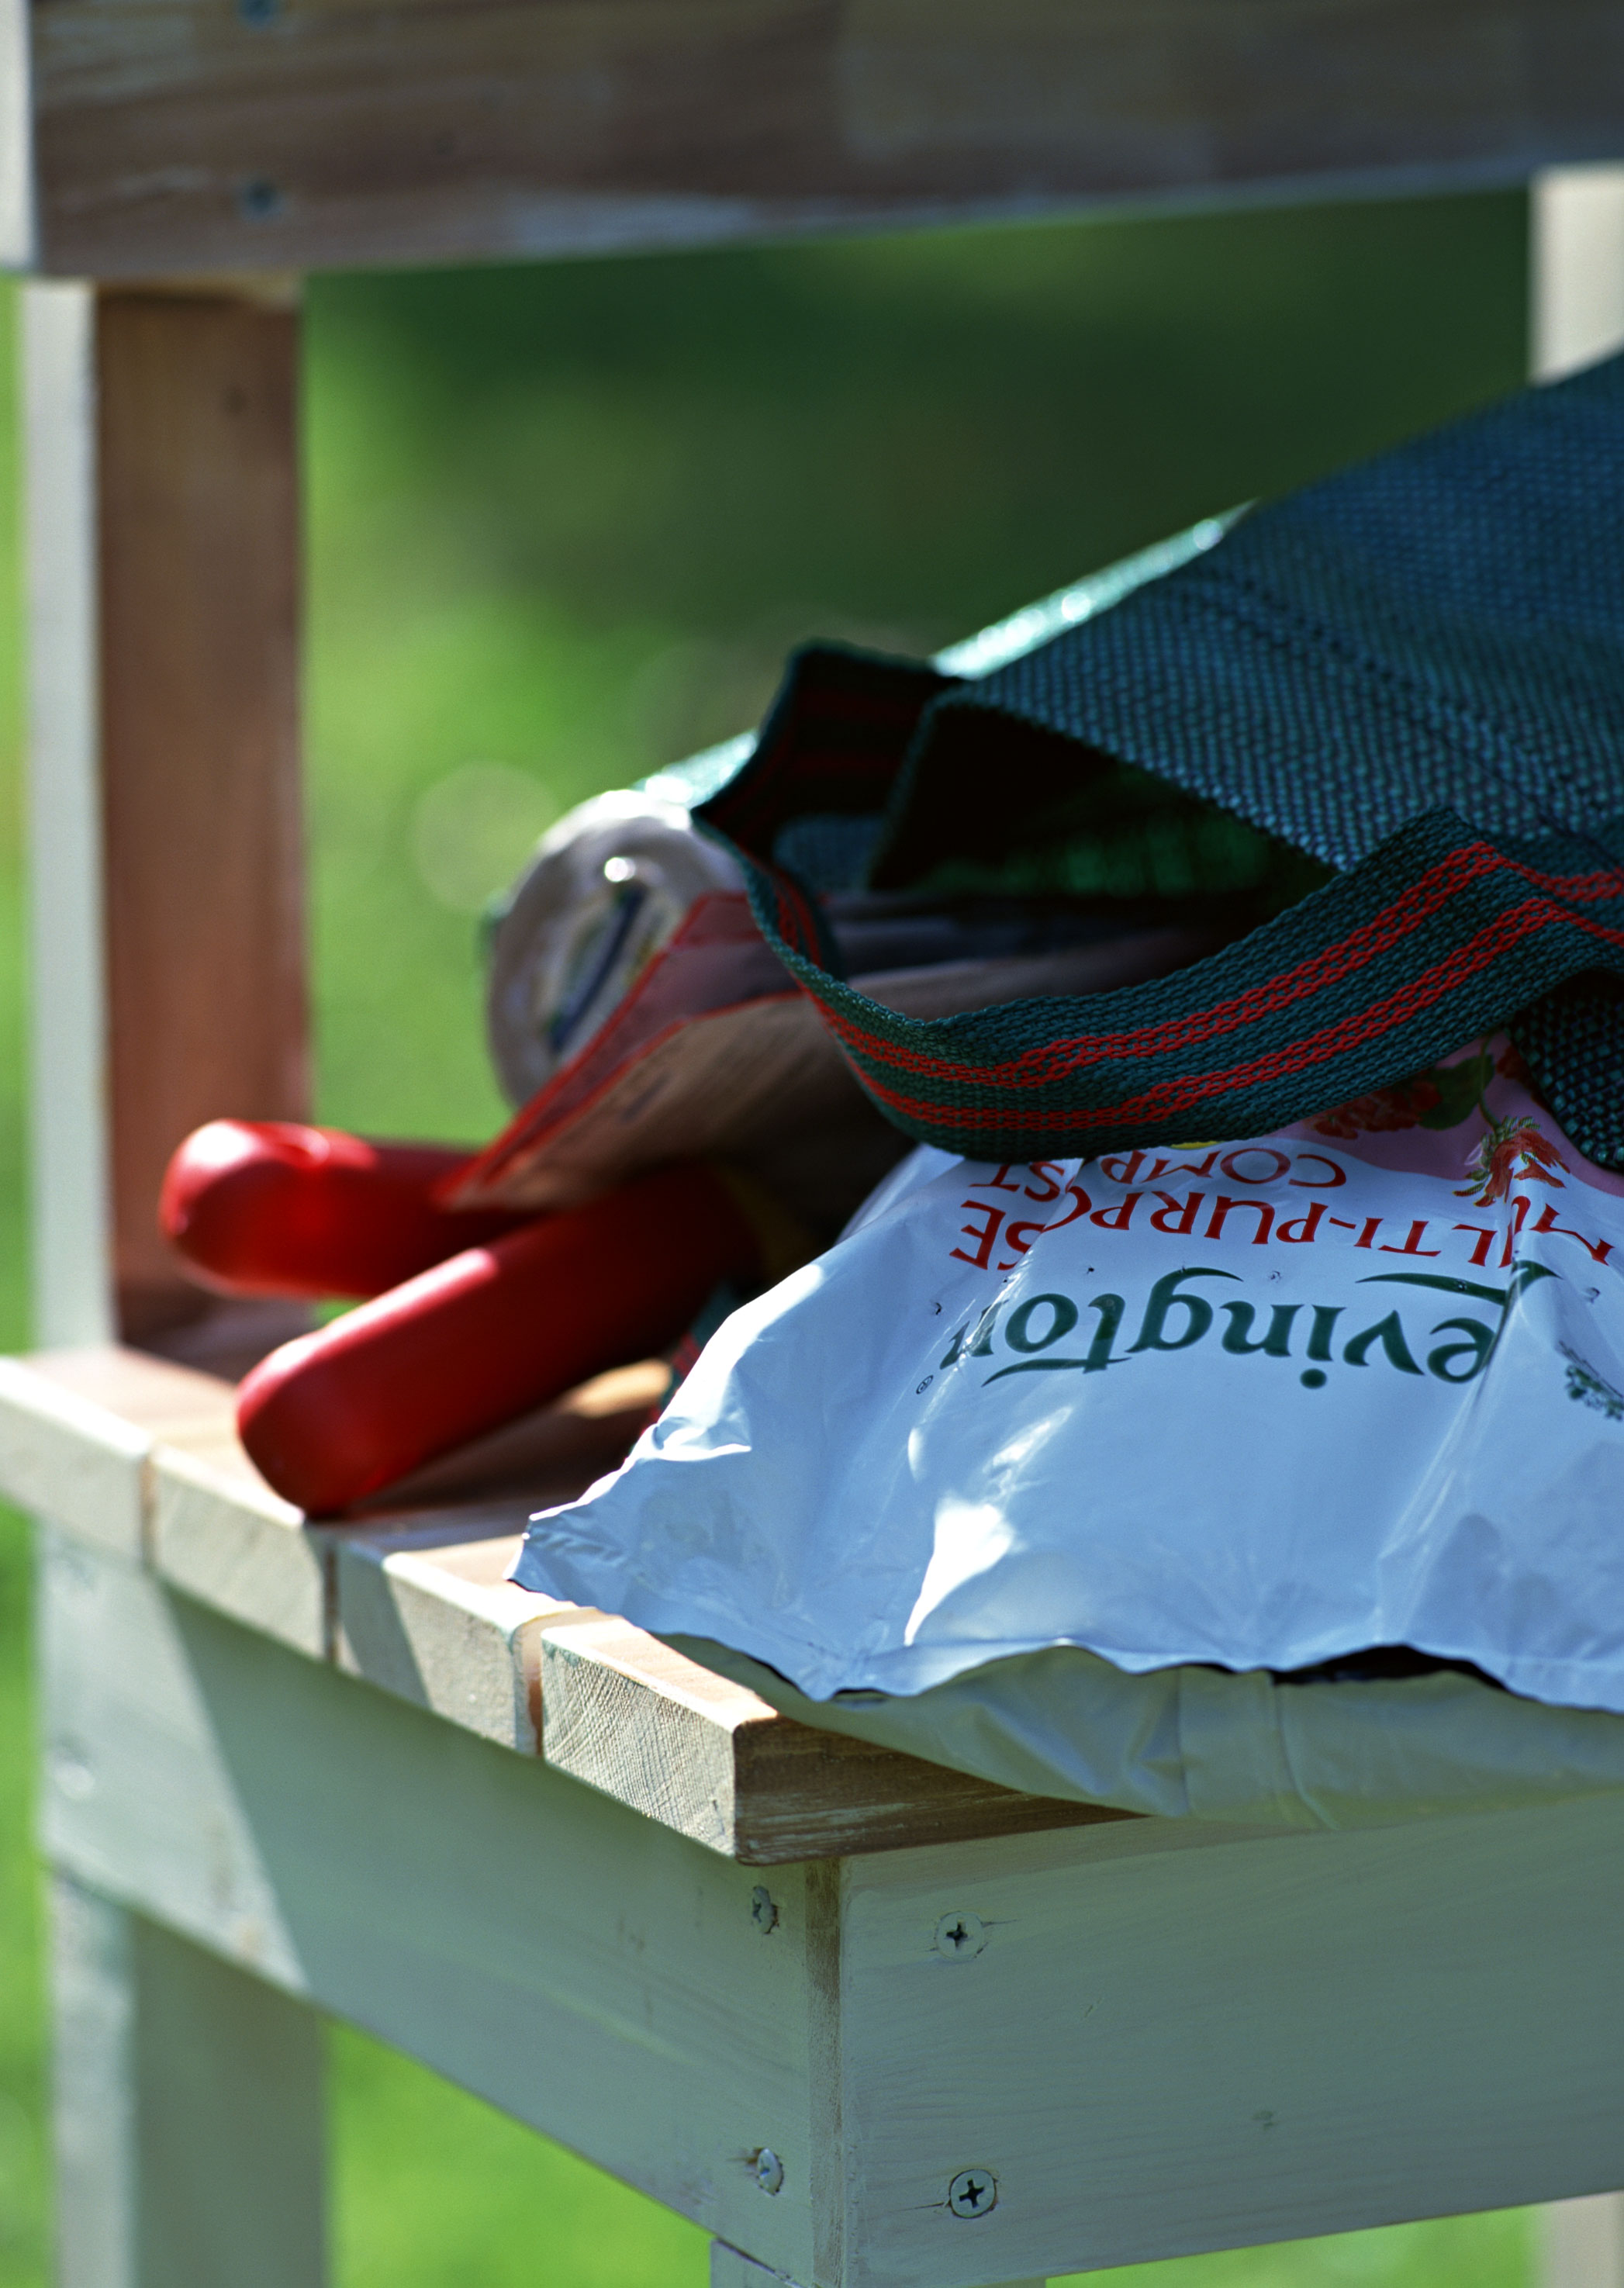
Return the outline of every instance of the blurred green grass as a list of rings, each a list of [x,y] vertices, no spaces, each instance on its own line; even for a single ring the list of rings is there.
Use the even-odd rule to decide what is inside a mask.
[[[787,645],[812,633],[929,648],[1204,512],[1299,481],[1517,384],[1525,355],[1524,204],[1501,195],[1201,218],[1034,226],[645,259],[315,281],[308,290],[309,773],[321,1113],[373,1131],[480,1137],[502,1116],[480,1047],[472,908],[519,863],[529,836],[569,803],[739,728],[759,714]],[[335,2264],[339,2288],[702,2288],[703,2236],[355,2032],[334,2030]],[[40,2288],[45,2276],[36,1914],[27,1808],[29,1744],[23,1529],[0,1522],[0,2288]],[[1164,2288],[1522,2288],[1527,2220],[1510,2212],[1144,2268],[1128,2276]],[[16,609],[12,357],[0,343],[0,1341],[24,1341]]]

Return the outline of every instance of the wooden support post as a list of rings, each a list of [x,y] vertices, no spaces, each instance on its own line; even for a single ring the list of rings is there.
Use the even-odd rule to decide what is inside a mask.
[[[35,1172],[37,1322],[46,1342],[98,1341],[108,1334],[209,1360],[197,1334],[212,1305],[185,1276],[155,1227],[155,1197],[167,1156],[188,1129],[216,1115],[304,1117],[308,1104],[298,740],[297,314],[289,293],[58,285],[27,290],[26,349],[31,600]]]
[[[1536,379],[1553,380],[1624,346],[1624,166],[1609,165],[1549,170],[1534,178],[1531,187],[1531,371]]]
[[[29,842],[32,1006],[33,1275],[36,1336],[50,1346],[107,1341],[114,1333],[105,1075],[107,1031],[96,601],[95,303],[93,290],[75,284],[32,284],[24,290],[23,361],[29,606]]]
[[[1624,2194],[1605,2193],[1549,2205],[1541,2213],[1536,2274],[1541,2288],[1624,2288]]]
[[[311,2008],[62,1877],[53,1884],[57,2280],[59,2288],[321,2288],[325,2277],[321,2029]]]
[[[1555,380],[1624,346],[1624,166],[1591,166],[1547,170],[1530,185],[1530,371],[1536,380]],[[1538,2288],[1624,2288],[1624,2193],[1604,2193],[1547,2206],[1540,2215],[1534,2266]]]

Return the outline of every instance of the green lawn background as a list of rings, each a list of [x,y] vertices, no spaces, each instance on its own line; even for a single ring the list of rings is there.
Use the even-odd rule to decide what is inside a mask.
[[[558,810],[754,720],[790,641],[832,633],[912,650],[933,647],[1199,515],[1299,481],[1517,384],[1525,355],[1525,207],[1494,196],[978,231],[645,259],[315,281],[307,290],[309,525],[308,745],[320,1096],[323,1117],[381,1132],[482,1137],[501,1116],[480,1049],[473,910]],[[337,2288],[701,2288],[707,2256],[701,2234],[352,2031],[333,2036],[334,2230]],[[29,1847],[26,1537],[20,1519],[0,1517],[0,2288],[44,2288],[46,2242],[36,1875]],[[12,290],[0,286],[0,1344],[24,1342],[18,612]],[[1168,2288],[1522,2288],[1527,2220],[1510,2212],[1145,2268],[1123,2277]]]

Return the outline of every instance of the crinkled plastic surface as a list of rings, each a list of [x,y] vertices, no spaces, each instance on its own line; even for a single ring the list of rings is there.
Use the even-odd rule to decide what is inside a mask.
[[[677,1637],[679,1650],[753,1689],[786,1715],[1036,1794],[1112,1806],[1141,1815],[1311,1829],[1369,1828],[1425,1816],[1506,1809],[1624,1786],[1624,1720],[1609,1712],[1542,1705],[1456,1671],[1380,1680],[1295,1684],[1265,1674],[1182,1665],[1131,1676],[1079,1648],[1059,1647],[994,1662],[915,1695],[809,1699],[763,1664],[709,1640]]]
[[[1186,1711],[1192,1668],[1287,1672],[1388,1644],[1470,1663],[1518,1694],[1567,1708],[1624,1711],[1624,1184],[1585,1164],[1521,1085],[1501,1041],[1477,1045],[1412,1083],[1267,1139],[1022,1166],[955,1164],[857,1225],[835,1249],[730,1318],[625,1466],[582,1500],[536,1520],[515,1577],[669,1633],[714,1640],[766,1664],[814,1701],[856,1691],[913,1696],[977,1675],[961,1720],[973,1730],[990,1664],[1076,1646],[1129,1677],[1176,1670]],[[1145,1775],[1157,1768],[1166,1690],[1130,1719],[1150,1728],[1128,1758]],[[1477,1708],[1497,1697],[1470,1680],[1425,1680],[1434,1701]]]

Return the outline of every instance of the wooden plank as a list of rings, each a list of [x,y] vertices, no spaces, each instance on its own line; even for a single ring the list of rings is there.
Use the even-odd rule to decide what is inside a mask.
[[[971,1838],[1013,1836],[1032,1831],[1130,1822],[1136,1815],[1112,1808],[1016,1791],[959,1771],[852,1737],[804,1726],[775,1713],[771,1721],[754,1720],[737,1730],[736,1855],[753,1863],[876,1852]]]
[[[101,1543],[136,1561],[143,1554],[146,1502],[146,1466],[152,1442],[145,1433],[69,1392],[51,1386],[31,1368],[7,1359],[0,1362],[0,1494],[22,1507],[50,1514],[83,1538]]]
[[[0,1493],[81,1538],[150,1564],[177,1586],[315,1657],[325,1657],[329,1642],[326,1537],[265,1484],[241,1449],[234,1429],[235,1389],[218,1378],[132,1349],[106,1345],[0,1361]]]
[[[816,2288],[958,2288],[1596,2189],[1624,2172],[1624,1992],[1615,1976],[1624,1803],[1618,1796],[1369,1832],[1259,1835],[1145,1820],[873,1855],[823,1867],[740,1867],[567,1779],[237,1627],[106,1554],[79,1546],[45,1568],[46,1847],[78,1879],[373,2031],[676,2207],[765,2268]],[[991,2211],[955,2217],[947,2189],[965,2169],[995,2179]],[[937,1933],[974,1916],[983,1947],[941,1952]],[[757,2181],[763,2147],[783,2165],[778,2194]]]
[[[1124,1819],[1115,1811],[1018,1793],[955,1771],[780,1716],[757,1695],[685,1657],[621,1619],[597,1617],[544,1625],[540,1633],[543,1751],[549,1763],[716,1851],[759,1865],[900,1847],[971,1835],[1002,1834]]]
[[[1014,1792],[868,1744],[801,1726],[630,1625],[531,1596],[504,1580],[534,1497],[529,1491],[369,1515],[363,1523],[313,1525],[264,1483],[236,1440],[230,1385],[133,1351],[107,1347],[0,1362],[0,1490],[83,1540],[146,1561],[172,1588],[313,1660],[325,1660],[523,1755],[536,1753],[538,1696],[546,1711],[544,1753],[556,1766],[709,1848],[758,1865],[1123,1815]],[[583,1386],[528,1435],[552,1466],[622,1420],[626,1394],[646,1396],[641,1368]]]
[[[1549,170],[1531,184],[1531,370],[1535,379],[1553,381],[1624,346],[1624,166]]]
[[[111,1345],[72,1347],[32,1353],[28,1359],[6,1362],[14,1373],[72,1394],[125,1426],[138,1428],[154,1439],[221,1439],[232,1435],[236,1399],[234,1386],[220,1378],[130,1347]]]
[[[329,1535],[264,1483],[234,1438],[192,1448],[166,1444],[155,1448],[151,1460],[150,1561],[155,1573],[173,1587],[318,1661],[326,1658],[329,1645]]]
[[[607,1617],[597,1622],[543,1628],[539,1642],[543,1752],[549,1764],[712,1850],[734,1856],[739,1838],[736,1735],[739,1730],[772,1714],[757,1695],[694,1664],[624,1622]]]
[[[195,1598],[315,1657],[335,1656],[344,1667],[525,1753],[535,1753],[536,1622],[563,1609],[506,1585],[503,1577],[528,1516],[541,1504],[571,1498],[618,1457],[669,1374],[654,1362],[606,1373],[528,1418],[414,1474],[350,1519],[313,1523],[266,1485],[242,1450],[232,1422],[194,1436],[171,1435],[152,1459],[151,1562],[161,1576]]]
[[[28,865],[29,869],[31,1243],[36,1338],[51,1346],[107,1342],[115,1332],[108,1186],[106,948],[103,906],[95,427],[95,296],[81,285],[30,285],[23,298],[23,402],[28,614]]]
[[[1624,2288],[1624,2193],[1594,2195],[1549,2206],[1538,2220],[1534,2276],[1538,2288]]]
[[[55,2277],[61,2288],[321,2288],[326,2276],[321,2036],[314,2013],[266,1984],[59,1876],[52,1885],[52,2093],[57,2171]]]
[[[1118,1855],[1094,1860],[1096,1830],[852,1860],[842,1869],[841,2003],[844,2135],[863,2164],[848,2176],[846,2288],[966,2288],[992,2272],[1067,2272],[1583,2193],[1624,2177],[1624,1991],[1616,1978],[1615,1886],[1624,1873],[1624,1796],[1521,1812],[1146,1854],[1133,1847],[1159,1821],[1102,1831]],[[955,2173],[982,2171],[997,2196],[973,2221],[954,2217],[945,2197]],[[980,1950],[944,1958],[934,1942],[945,1915],[979,1929]]]
[[[57,0],[31,12],[41,259],[47,271],[106,277],[528,256],[707,242],[850,224],[1034,211],[1105,201],[1469,185],[1624,153],[1624,21],[1605,0]]]
[[[532,1756],[540,1752],[540,1635],[543,1625],[574,1609],[517,1589],[505,1577],[523,1539],[520,1532],[498,1533],[494,1538],[477,1524],[469,1541],[447,1545],[442,1532],[335,1537],[336,1656],[339,1667],[502,1745]]]
[[[787,2277],[717,2239],[710,2244],[709,2288],[796,2288]]]
[[[0,1362],[0,1489],[83,1540],[148,1562],[160,1578],[192,1599],[316,1660],[324,1660],[526,1756],[536,1753],[539,1697],[547,1760],[676,1831],[749,1863],[764,1864],[1125,1816],[1110,1811],[1022,1795],[865,1742],[804,1727],[628,1624],[529,1595],[504,1580],[534,1497],[530,1491],[371,1514],[363,1523],[313,1524],[265,1484],[236,1441],[231,1386],[131,1350],[103,1348]],[[551,1466],[624,1418],[626,1394],[646,1396],[641,1368],[583,1386],[528,1434]]]
[[[129,291],[99,296],[96,321],[99,661],[114,1256],[121,1326],[126,1337],[149,1343],[209,1308],[156,1228],[156,1196],[168,1156],[189,1129],[217,1115],[298,1118],[308,1110],[297,669],[299,577],[297,311],[231,295]]]
[[[796,2278],[811,2278],[805,1874],[791,1868],[772,1879],[777,1925],[765,1933],[752,1912],[758,1873],[733,1865],[559,1776],[223,1619],[110,1556],[48,1537],[43,1577],[46,1849],[75,1879],[379,2036]],[[757,2185],[753,2157],[764,2144],[783,2155],[787,2181],[776,2197]]]
[[[32,266],[35,254],[32,148],[27,0],[0,0],[0,269],[27,269]]]
[[[162,1437],[216,1439],[229,1434],[234,1393],[215,1379],[133,1351],[107,1347],[35,1354],[29,1360],[0,1359],[0,1495],[26,1508],[40,1511],[73,1533],[136,1561],[145,1553],[149,1458],[155,1441]]]
[[[297,729],[297,315],[230,294],[114,293],[67,286],[31,289],[25,309],[31,655],[31,837],[36,1284],[42,1338],[53,1344],[106,1341],[115,1327],[145,1342],[210,1314],[210,1299],[184,1276],[155,1226],[157,1190],[169,1153],[191,1126],[218,1113],[294,1117],[306,1108]],[[250,1355],[290,1331],[286,1307],[234,1305],[237,1348]]]

